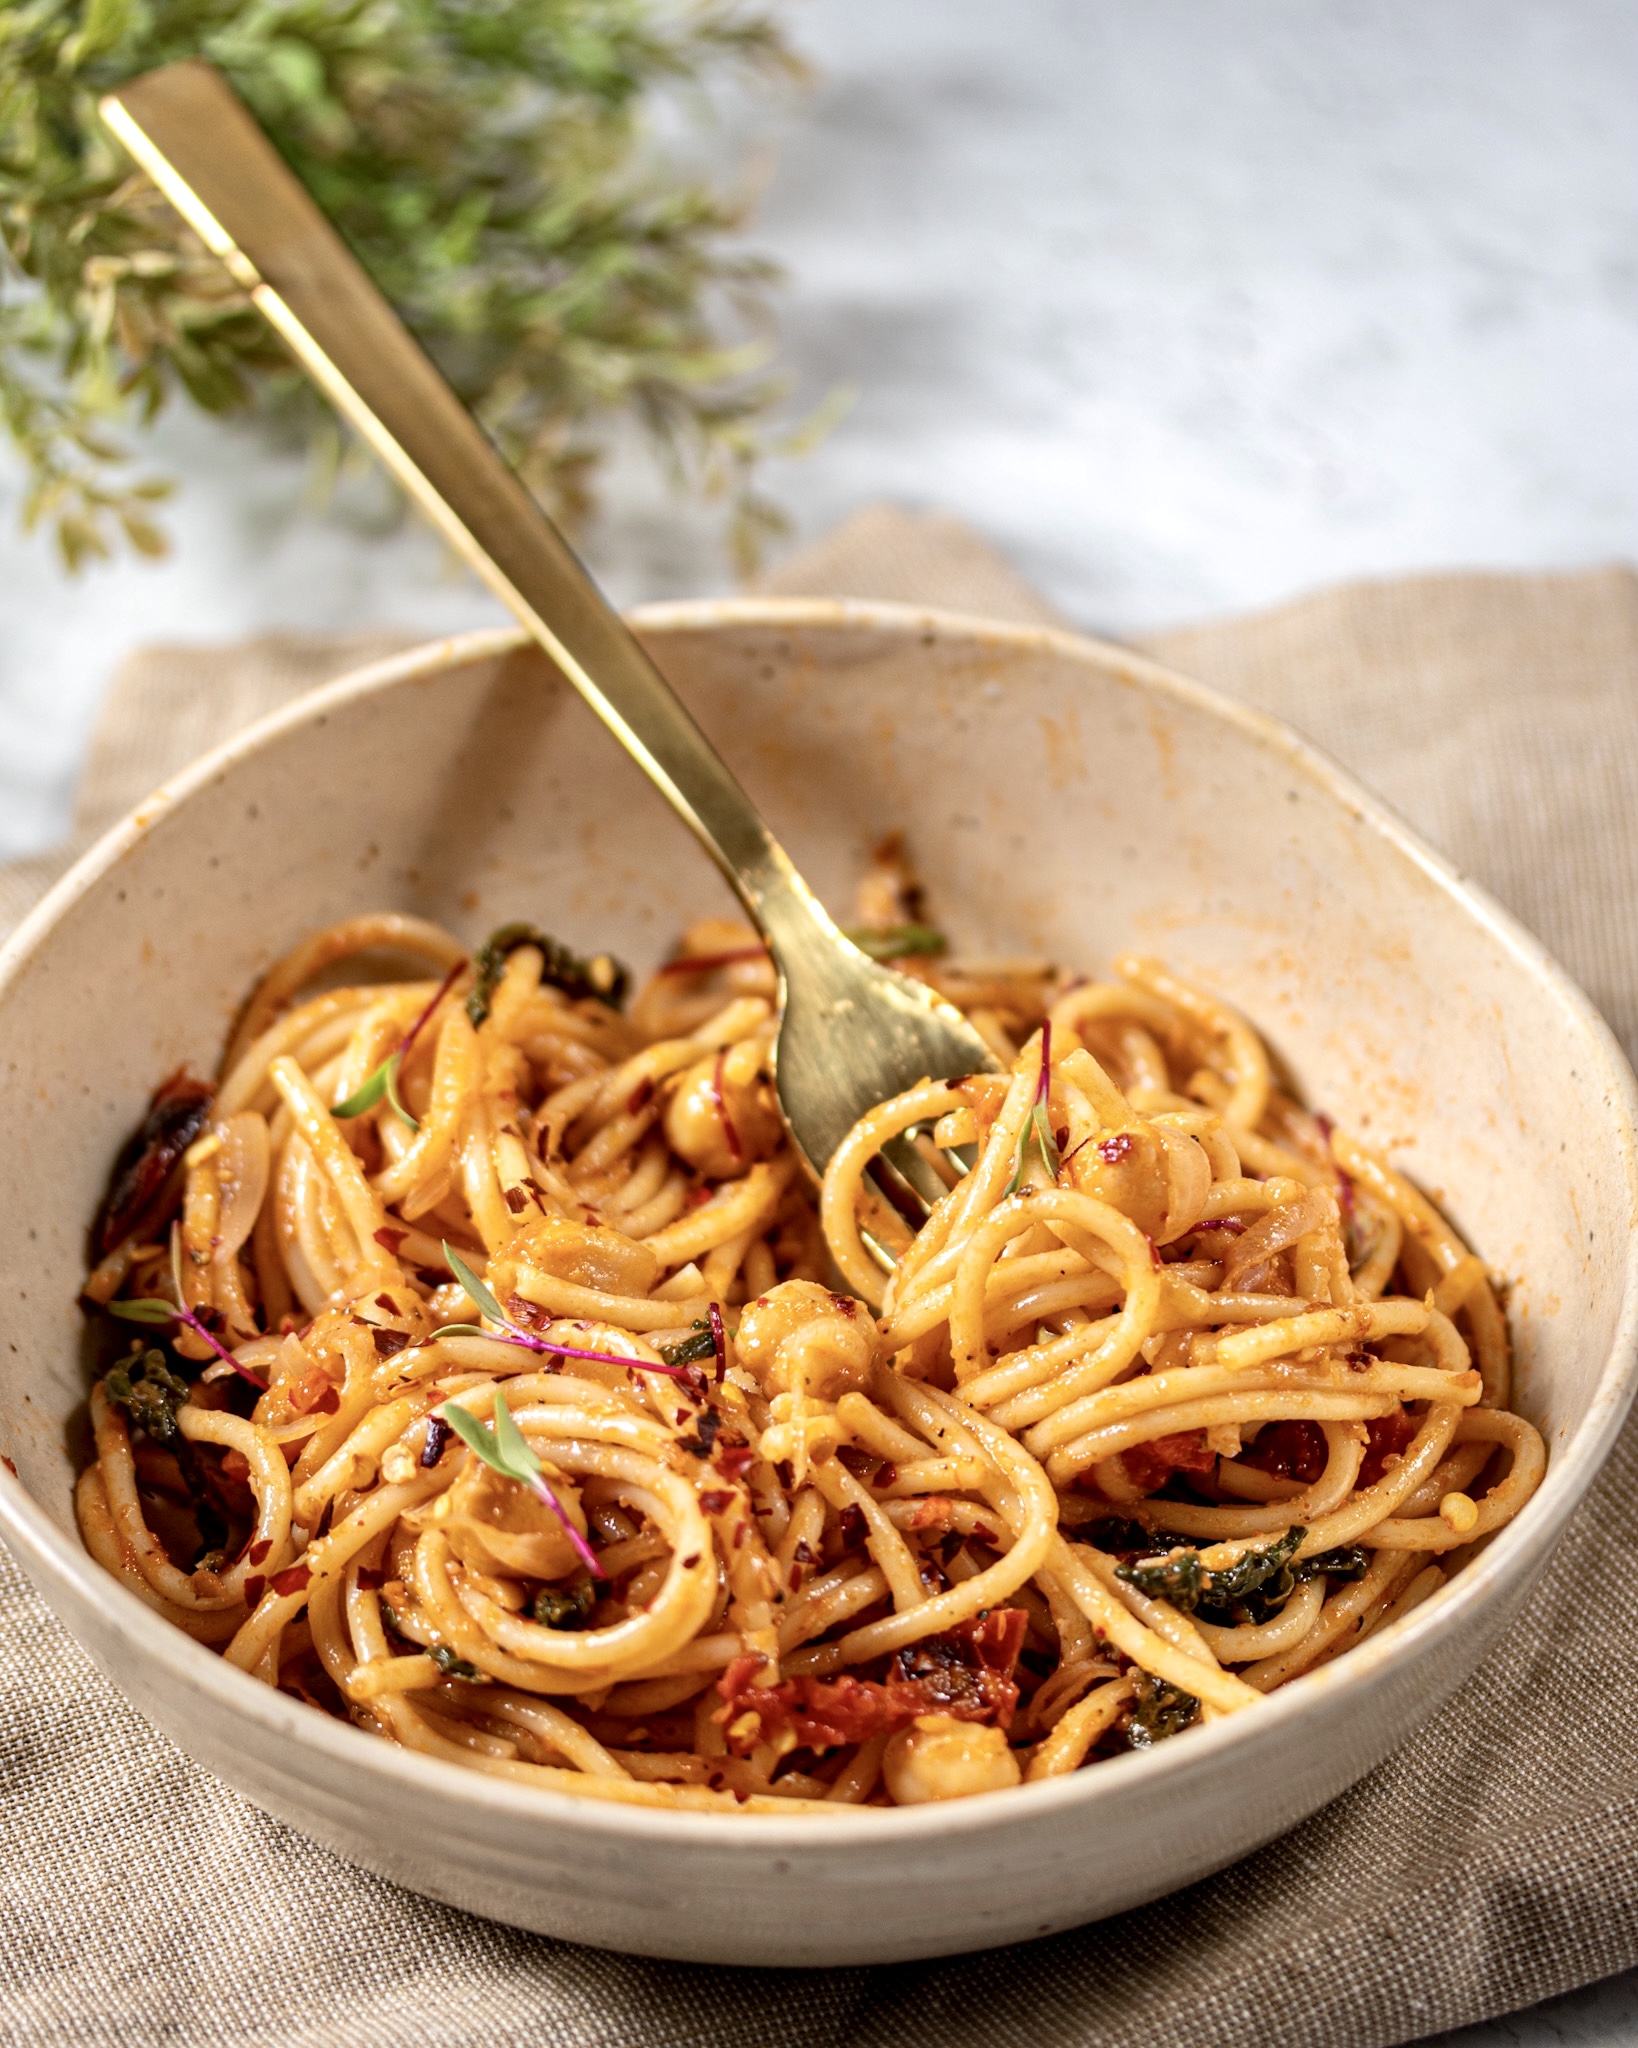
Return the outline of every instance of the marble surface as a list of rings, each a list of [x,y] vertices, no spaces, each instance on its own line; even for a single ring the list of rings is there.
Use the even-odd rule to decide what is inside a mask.
[[[784,348],[797,408],[845,386],[852,406],[819,450],[770,474],[799,541],[871,498],[954,509],[995,539],[1071,618],[1115,633],[1259,605],[1334,579],[1448,566],[1571,566],[1638,555],[1638,10],[1620,0],[1144,0],[798,0],[792,18],[817,74],[805,97],[732,115],[717,147],[764,167],[755,243],[788,266]],[[0,858],[43,846],[62,831],[87,730],[114,664],[134,644],[392,622],[431,632],[493,619],[494,607],[415,527],[388,528],[368,486],[325,519],[311,510],[302,462],[256,436],[176,415],[142,452],[183,479],[167,564],[124,563],[66,582],[43,542],[15,534],[15,480],[0,473]],[[728,586],[710,516],[673,502],[641,461],[622,456],[589,553],[622,601]],[[1625,1978],[1441,2041],[1441,2048],[1638,2042],[1638,1978]]]

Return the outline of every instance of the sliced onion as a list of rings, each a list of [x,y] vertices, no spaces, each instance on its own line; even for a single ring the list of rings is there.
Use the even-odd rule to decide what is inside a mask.
[[[271,1145],[268,1124],[261,1114],[251,1109],[234,1113],[217,1127],[221,1142],[217,1163],[221,1187],[221,1204],[217,1226],[218,1244],[214,1252],[214,1264],[223,1265],[232,1260],[249,1238],[267,1192],[271,1162]]]

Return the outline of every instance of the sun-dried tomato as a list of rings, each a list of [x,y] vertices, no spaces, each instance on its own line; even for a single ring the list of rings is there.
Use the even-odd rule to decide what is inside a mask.
[[[1383,1476],[1388,1458],[1402,1455],[1420,1428],[1420,1418],[1408,1412],[1402,1406],[1385,1416],[1371,1419],[1367,1424],[1368,1444],[1356,1484],[1367,1488]]]
[[[737,1658],[727,1669],[717,1687],[725,1703],[719,1714],[731,1752],[742,1756],[788,1729],[799,1747],[822,1751],[896,1732],[926,1713],[964,1721],[1008,1727],[1020,1695],[1013,1674],[1028,1625],[1022,1609],[997,1609],[906,1647],[889,1660],[885,1679],[794,1677],[767,1688],[750,1683],[762,1663],[754,1657]]]
[[[1273,1477],[1309,1485],[1317,1481],[1325,1469],[1328,1455],[1326,1439],[1319,1424],[1304,1419],[1276,1423],[1261,1430],[1254,1444],[1242,1452],[1240,1461]]]
[[[1204,1428],[1168,1434],[1123,1452],[1122,1459],[1128,1476],[1142,1491],[1151,1492],[1164,1484],[1175,1471],[1201,1473],[1212,1471],[1217,1456],[1208,1446]]]
[[[122,1151],[96,1233],[99,1255],[105,1255],[142,1225],[154,1229],[163,1219],[158,1211],[168,1190],[175,1199],[172,1177],[184,1154],[206,1124],[215,1089],[179,1068],[156,1090],[141,1126]]]

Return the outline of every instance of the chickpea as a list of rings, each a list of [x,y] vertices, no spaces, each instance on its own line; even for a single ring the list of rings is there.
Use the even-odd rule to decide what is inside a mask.
[[[789,1280],[745,1306],[735,1339],[737,1361],[756,1376],[768,1397],[790,1392],[833,1402],[850,1389],[867,1387],[874,1358],[876,1329],[869,1309],[851,1297],[834,1294],[814,1281]]]
[[[782,1127],[772,1087],[762,1072],[766,1047],[755,1037],[704,1058],[681,1074],[663,1118],[665,1134],[673,1150],[707,1179],[738,1178],[752,1164],[771,1155],[780,1142]]]
[[[958,1721],[947,1715],[925,1715],[890,1738],[883,1755],[883,1778],[895,1804],[908,1805],[964,1797],[1021,1783],[1020,1764],[1000,1728]]]

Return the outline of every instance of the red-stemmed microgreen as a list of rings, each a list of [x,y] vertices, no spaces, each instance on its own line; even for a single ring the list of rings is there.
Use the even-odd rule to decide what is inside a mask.
[[[398,1093],[398,1081],[402,1066],[417,1038],[467,964],[463,959],[450,968],[433,997],[414,1021],[393,1052],[379,1064],[356,1090],[330,1111],[333,1117],[350,1120],[375,1107],[384,1096],[396,1115],[412,1130],[419,1131],[419,1122],[405,1107]]]
[[[456,1402],[447,1402],[438,1411],[472,1452],[495,1471],[528,1489],[554,1513],[575,1552],[590,1573],[599,1580],[607,1577],[591,1547],[574,1525],[562,1503],[544,1478],[542,1463],[515,1424],[503,1395],[497,1391],[494,1397],[494,1421],[492,1430]]]
[[[1019,1135],[1014,1175],[1007,1191],[1008,1195],[1018,1192],[1024,1183],[1028,1150],[1033,1141],[1050,1182],[1056,1184],[1061,1165],[1059,1150],[1050,1120],[1051,1044],[1051,1025],[1048,1019],[1042,1025],[1040,1070],[1033,1102]]]
[[[495,1329],[468,1323],[449,1323],[432,1332],[434,1339],[445,1336],[477,1336],[508,1343],[533,1352],[563,1358],[616,1365],[632,1372],[653,1372],[691,1385],[697,1377],[683,1367],[566,1345],[524,1327],[507,1315],[490,1289],[479,1279],[465,1260],[445,1241],[442,1248],[452,1274]]]
[[[205,1343],[219,1359],[260,1392],[266,1392],[267,1383],[237,1360],[219,1341],[202,1319],[190,1308],[159,1298],[112,1300],[107,1305],[109,1313],[125,1321],[151,1325],[179,1322]]]

